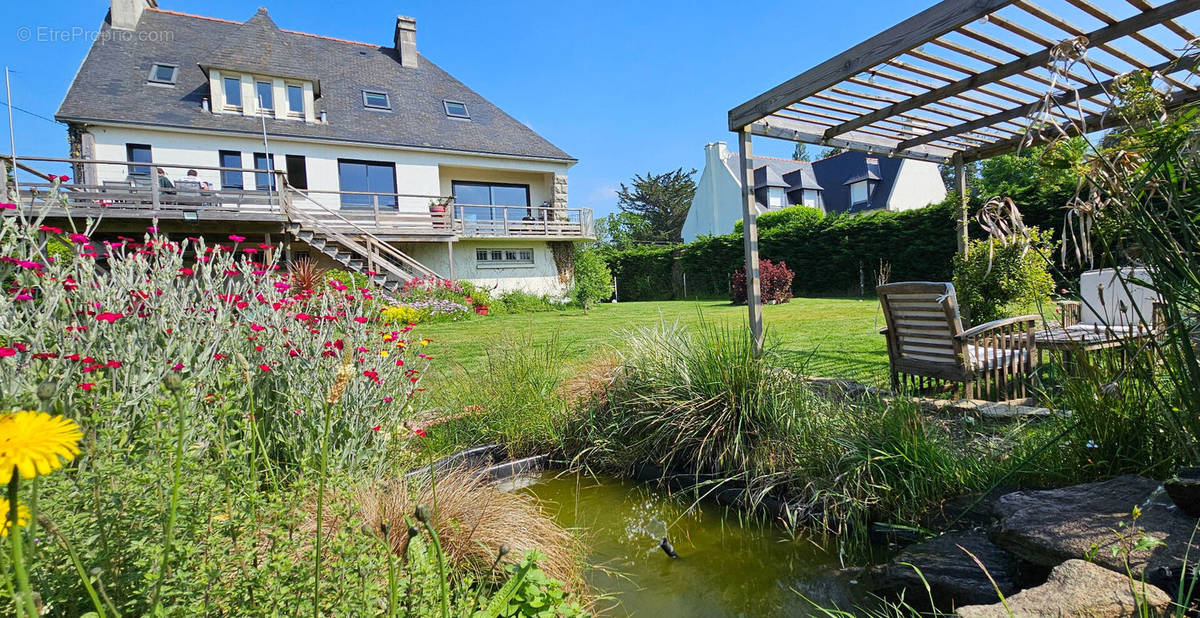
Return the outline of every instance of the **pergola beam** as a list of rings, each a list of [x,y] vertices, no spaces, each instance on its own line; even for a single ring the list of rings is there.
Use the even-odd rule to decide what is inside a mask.
[[[885,156],[892,156],[896,154],[895,148],[896,142],[858,133],[847,134],[833,139],[825,139],[822,135],[823,126],[806,123],[798,120],[774,116],[755,123],[749,127],[751,134],[791,141],[818,144],[845,148]],[[947,163],[956,150],[925,146],[903,153],[904,157],[935,162],[941,164]]]
[[[827,130],[823,137],[828,139],[878,121],[886,117],[914,109],[1005,78],[1020,74],[1033,68],[1046,65],[1050,61],[1051,49],[1045,48],[997,67],[971,75],[963,79],[874,112],[857,117]],[[1197,6],[1196,0],[1174,0],[1158,7],[1154,7],[1114,24],[1103,27],[1088,34],[1089,46],[1097,46],[1195,10]]]
[[[841,82],[848,76],[868,69],[902,53],[982,17],[1004,6],[1011,4],[1014,0],[946,0],[898,24],[803,73],[732,109],[727,117],[730,131],[737,131],[801,99]]]
[[[1008,120],[1027,116],[1042,105],[1044,101],[1036,101],[998,113],[907,140],[897,145],[897,150],[903,150],[991,125]],[[1116,78],[1088,85],[1075,90],[1068,90],[1052,97],[1052,105],[1056,106],[1072,102],[1076,96],[1083,99],[1108,92]],[[1149,72],[1167,71],[1173,68],[1181,69],[1200,61],[1200,54],[1191,54],[1171,61],[1148,67]]]
[[[1080,124],[1083,133],[1087,133],[1108,128],[1123,126],[1122,120],[1117,114],[1090,114],[1065,126],[1064,130],[1070,135],[1080,134]],[[1025,137],[1020,136],[1007,140],[1002,141],[963,152],[964,161],[969,162],[984,159],[1010,151],[1017,147]],[[1171,96],[1166,103],[1168,108],[1174,108],[1200,99],[1200,91],[1192,90],[1188,91],[1180,91]]]

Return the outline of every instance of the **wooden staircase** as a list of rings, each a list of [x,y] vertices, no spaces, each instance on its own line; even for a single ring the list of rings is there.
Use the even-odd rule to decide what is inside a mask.
[[[381,288],[387,296],[392,297],[411,279],[427,276],[440,277],[437,273],[336,212],[323,207],[314,200],[308,199],[305,204],[314,204],[326,214],[319,217],[304,209],[295,207],[294,200],[298,197],[308,198],[302,191],[286,186],[280,192],[285,212],[288,218],[285,228],[287,233],[343,265],[347,270],[367,276],[370,281]]]

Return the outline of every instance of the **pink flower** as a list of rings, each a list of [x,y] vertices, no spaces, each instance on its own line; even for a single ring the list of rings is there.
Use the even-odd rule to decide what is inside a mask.
[[[113,368],[120,368],[122,365],[121,361],[111,360],[106,363],[106,367]]]
[[[179,276],[190,276],[194,274],[194,270],[190,268],[186,267],[182,267],[178,269]]]
[[[86,235],[78,233],[73,233],[68,236],[71,241],[77,243],[82,244],[87,244],[90,240]]]
[[[364,323],[368,322],[369,319],[365,317],[357,317],[353,318],[354,321],[361,324]]]
[[[266,328],[262,326],[255,323],[250,324],[250,329],[255,332],[259,332],[265,330],[266,330]]]
[[[155,226],[149,226],[146,228],[147,232],[154,234],[153,233],[158,233],[158,228]]]
[[[96,321],[104,321],[110,324],[126,316],[120,313],[105,312],[96,316]]]
[[[41,225],[39,228],[40,231],[56,234],[62,234],[62,229],[57,227],[46,225]]]
[[[427,433],[422,429],[415,429],[414,432],[417,436],[422,437],[422,438],[427,437]]]
[[[0,203],[0,210],[15,210],[17,207],[14,203]]]
[[[308,321],[311,317],[311,316],[305,313],[301,312],[302,313],[297,313],[295,317],[297,320],[304,321]]]
[[[0,357],[6,357],[15,356],[18,351],[14,348],[0,346]]]
[[[381,430],[381,425],[377,425],[373,427],[372,430],[373,431],[377,432]]]
[[[261,371],[266,372],[270,372],[270,368],[271,369],[269,365],[264,363],[265,364],[259,364],[258,367]]]
[[[247,239],[245,237],[238,235],[229,235],[228,238],[231,241],[237,243],[243,242]]]
[[[86,392],[90,392],[94,386],[95,388],[96,383],[81,383],[77,386]]]
[[[213,359],[218,360],[226,359],[227,357],[226,355],[219,353],[214,353],[212,356]]]
[[[184,367],[183,363],[182,362],[178,362],[172,366],[171,369],[175,371],[181,371]]]
[[[59,176],[60,183],[61,182],[68,182],[70,179],[70,177],[66,175],[61,175],[63,176]]]

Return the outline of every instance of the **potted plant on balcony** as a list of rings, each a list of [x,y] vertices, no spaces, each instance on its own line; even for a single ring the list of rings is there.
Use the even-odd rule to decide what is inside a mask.
[[[430,201],[429,206],[430,213],[445,213],[449,205],[453,202],[454,198],[452,195],[447,197],[437,198]]]

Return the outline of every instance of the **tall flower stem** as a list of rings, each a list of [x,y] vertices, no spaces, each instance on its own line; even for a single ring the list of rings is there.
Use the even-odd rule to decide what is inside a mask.
[[[7,513],[8,537],[10,541],[13,567],[17,582],[17,593],[15,599],[18,617],[27,613],[31,618],[37,616],[37,611],[33,601],[32,593],[22,550],[22,535],[18,523],[18,506],[19,472],[15,468],[8,486],[9,513]]]
[[[168,387],[175,391],[177,433],[174,455],[171,490],[168,517],[165,526],[163,548],[159,566],[158,578],[155,584],[151,600],[150,607],[157,613],[159,609],[161,586],[166,577],[173,542],[174,530],[177,515],[182,466],[185,425],[181,400],[178,393],[178,388],[173,388],[173,384],[169,382]]]
[[[322,551],[322,541],[324,498],[324,493],[326,481],[328,453],[328,442],[332,413],[334,404],[327,403],[322,410],[324,414],[321,441],[321,451],[319,467],[316,520],[316,528],[313,593],[314,597],[314,616],[320,616],[320,598]]]

